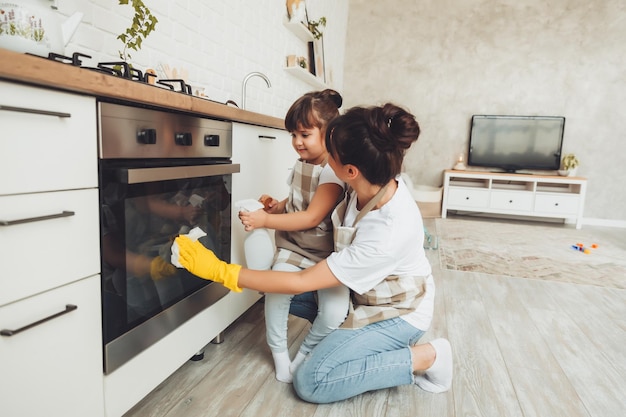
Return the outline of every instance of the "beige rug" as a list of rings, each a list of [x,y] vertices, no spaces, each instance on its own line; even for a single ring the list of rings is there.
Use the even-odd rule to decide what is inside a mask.
[[[577,230],[569,226],[530,222],[511,222],[476,219],[447,219],[436,219],[436,230],[439,240],[439,251],[441,267],[445,269],[467,271],[524,278],[529,278],[585,284],[624,289],[626,285],[626,252],[624,242],[614,242],[616,234],[606,234],[596,228],[585,228]],[[591,253],[586,254],[571,247],[581,242]],[[594,244],[598,246],[594,249],[590,248]]]

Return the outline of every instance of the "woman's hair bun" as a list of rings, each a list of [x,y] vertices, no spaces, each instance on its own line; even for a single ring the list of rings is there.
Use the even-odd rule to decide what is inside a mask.
[[[397,105],[391,103],[387,103],[380,107],[375,107],[371,108],[373,121],[372,125],[379,131],[381,140],[387,138],[388,142],[386,144],[380,143],[381,149],[398,148],[404,150],[408,149],[418,138],[420,131],[419,125],[413,115]]]

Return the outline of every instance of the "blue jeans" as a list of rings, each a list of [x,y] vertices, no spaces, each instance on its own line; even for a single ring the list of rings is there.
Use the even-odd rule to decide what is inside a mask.
[[[314,403],[329,403],[353,397],[364,392],[413,383],[412,360],[409,347],[417,342],[424,332],[412,326],[400,318],[393,318],[369,325],[359,329],[337,329],[324,338],[313,350],[297,370],[293,380],[294,388],[299,397],[306,401]]]
[[[313,292],[307,292],[293,296],[290,306],[289,310],[289,314],[290,314],[306,319],[313,324],[318,312],[318,307],[317,303],[316,292],[312,291]]]

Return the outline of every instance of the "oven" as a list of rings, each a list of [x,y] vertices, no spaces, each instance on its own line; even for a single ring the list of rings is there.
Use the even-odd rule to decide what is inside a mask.
[[[230,122],[210,119],[194,115],[101,100],[98,104],[99,124],[99,190],[100,196],[103,341],[105,374],[109,374],[228,293],[223,286],[196,277],[183,269],[177,269],[170,264],[171,246],[175,237],[199,226],[207,235],[199,240],[224,260],[230,260],[232,175],[239,172],[239,165],[232,163],[232,126]]]

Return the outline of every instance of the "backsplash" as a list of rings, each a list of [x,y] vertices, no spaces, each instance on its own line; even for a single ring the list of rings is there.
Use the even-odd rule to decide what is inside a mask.
[[[158,19],[156,29],[144,42],[140,51],[131,51],[131,64],[141,70],[152,68],[163,77],[164,68],[174,69],[187,75],[186,79],[194,90],[202,90],[211,99],[222,102],[233,99],[241,108],[243,79],[248,73],[257,71],[266,75],[272,83],[269,89],[261,78],[252,78],[247,85],[246,109],[282,119],[293,101],[302,94],[319,88],[286,73],[284,69],[287,54],[307,55],[307,46],[283,25],[286,14],[285,0],[230,1],[206,0],[171,1],[167,0],[143,0],[145,4]],[[66,48],[66,53],[79,52],[92,56],[93,63],[105,61],[117,61],[124,44],[116,38],[130,25],[133,8],[129,5],[119,5],[117,0],[58,0],[59,11],[66,16],[78,11],[84,13],[82,22]],[[327,84],[341,92],[343,82],[343,62],[348,6],[347,0],[308,0],[307,11],[310,19],[316,20],[323,16],[329,21],[324,31],[324,38]]]

